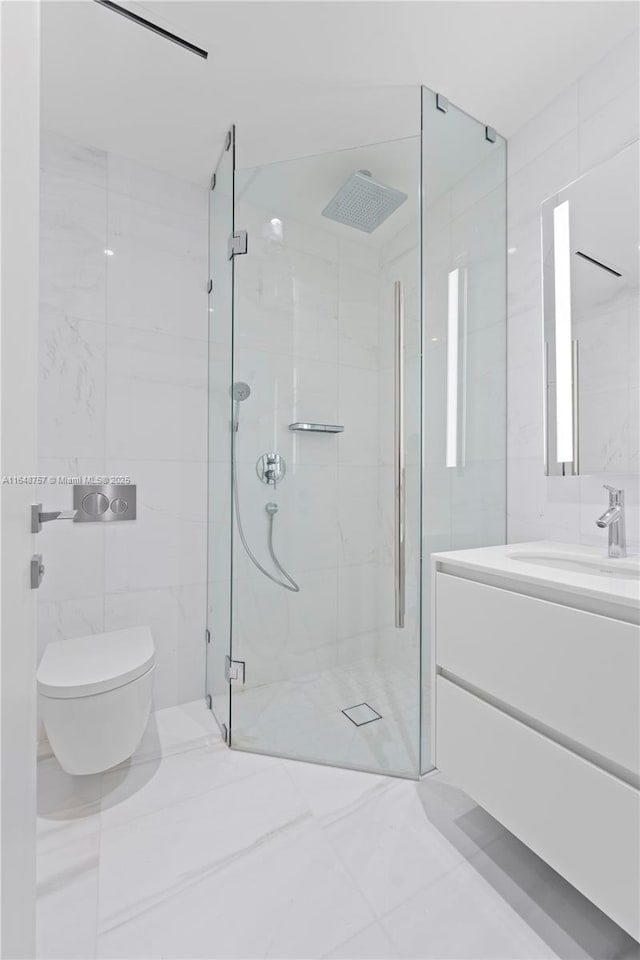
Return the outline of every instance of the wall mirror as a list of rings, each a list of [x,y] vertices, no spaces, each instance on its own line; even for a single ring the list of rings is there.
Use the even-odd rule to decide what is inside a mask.
[[[637,141],[542,203],[543,306],[545,387],[545,459],[547,475],[569,475],[599,473],[637,473],[640,399],[639,313],[639,153]]]

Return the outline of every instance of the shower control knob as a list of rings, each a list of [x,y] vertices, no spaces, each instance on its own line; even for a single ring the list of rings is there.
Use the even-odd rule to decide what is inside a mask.
[[[263,483],[272,485],[274,486],[284,478],[286,471],[286,465],[284,459],[278,454],[269,452],[262,455],[258,460],[256,464],[256,473],[258,477]]]

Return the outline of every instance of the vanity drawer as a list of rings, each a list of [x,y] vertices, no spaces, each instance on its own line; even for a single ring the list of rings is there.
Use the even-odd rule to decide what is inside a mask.
[[[640,773],[640,628],[633,624],[438,572],[435,585],[436,661],[441,668],[631,772]]]
[[[639,908],[640,792],[625,783],[440,676],[436,683],[436,767],[626,930],[636,938],[640,937]]]

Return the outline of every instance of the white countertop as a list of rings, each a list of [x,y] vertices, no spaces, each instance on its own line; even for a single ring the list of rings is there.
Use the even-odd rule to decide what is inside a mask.
[[[476,571],[504,577],[510,580],[536,584],[636,609],[640,609],[640,580],[628,575],[638,570],[640,559],[637,555],[619,559],[609,558],[601,548],[547,541],[536,541],[435,553],[431,555],[433,563],[445,563]],[[561,562],[585,560],[592,563],[599,572],[565,569],[543,563],[544,556],[553,557]],[[541,557],[537,562],[529,562],[525,559],[514,559],[517,554]],[[614,575],[616,570],[628,573],[627,577]]]

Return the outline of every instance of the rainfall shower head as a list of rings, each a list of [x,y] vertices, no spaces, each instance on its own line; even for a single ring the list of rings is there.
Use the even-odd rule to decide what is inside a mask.
[[[251,393],[251,388],[245,382],[237,381],[230,387],[230,393],[234,401],[239,402],[243,401],[249,397]]]
[[[407,194],[373,180],[369,171],[361,170],[351,174],[322,212],[322,216],[370,234],[407,200]]]

